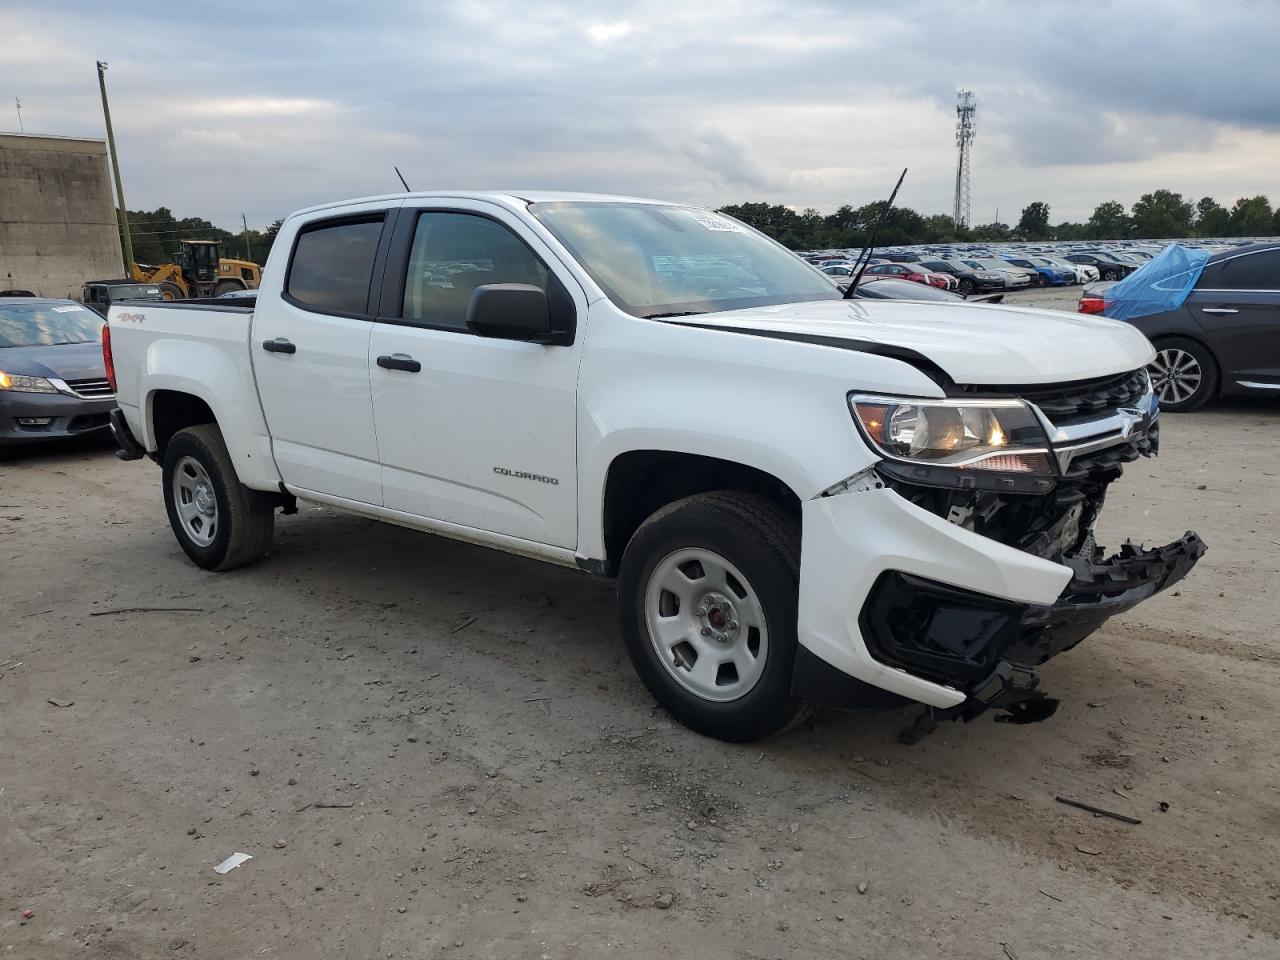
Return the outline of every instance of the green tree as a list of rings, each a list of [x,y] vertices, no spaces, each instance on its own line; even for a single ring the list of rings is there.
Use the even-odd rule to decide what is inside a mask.
[[[1086,226],[1087,239],[1118,239],[1128,237],[1131,226],[1131,222],[1124,209],[1123,205],[1117,201],[1105,201],[1095,208]]]
[[[1165,189],[1161,189],[1145,194],[1132,206],[1132,236],[1139,238],[1179,238],[1189,236],[1192,230],[1193,206],[1180,195]]]
[[[976,226],[972,230],[972,239],[976,241],[995,242],[1008,240],[1012,238],[1012,232],[1008,224],[994,222],[989,224]]]
[[[1280,207],[1277,207],[1274,213],[1271,230],[1273,236],[1280,236]]]
[[[1260,195],[1255,197],[1238,199],[1230,212],[1230,235],[1249,237],[1267,235],[1271,230],[1273,213],[1267,196]]]
[[[1053,238],[1062,241],[1086,239],[1086,225],[1081,223],[1063,222],[1053,228],[1052,232]]]
[[[1210,197],[1203,197],[1196,205],[1195,234],[1201,237],[1221,237],[1227,235],[1230,227],[1230,213]]]
[[[1050,209],[1049,204],[1041,201],[1037,201],[1030,204],[1023,209],[1016,231],[1019,236],[1025,239],[1039,240],[1049,237],[1049,223]]]

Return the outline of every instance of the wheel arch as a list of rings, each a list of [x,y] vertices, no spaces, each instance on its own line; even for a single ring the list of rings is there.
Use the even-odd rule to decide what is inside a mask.
[[[666,505],[692,495],[717,491],[733,491],[759,494],[799,518],[801,511],[801,499],[792,487],[773,473],[747,463],[679,450],[640,449],[625,451],[615,456],[607,467],[600,508],[603,549],[601,559],[589,563],[596,571],[611,576],[616,575],[622,555],[633,534],[646,519]]]

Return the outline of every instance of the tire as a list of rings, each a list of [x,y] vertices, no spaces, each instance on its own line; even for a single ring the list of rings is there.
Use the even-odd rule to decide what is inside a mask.
[[[163,484],[166,509],[174,533],[184,551],[197,566],[209,570],[224,571],[252,563],[266,554],[271,546],[274,524],[274,503],[269,496],[246,488],[240,483],[218,427],[213,423],[182,429],[172,437],[166,446],[163,461]]]
[[[975,291],[975,286],[973,281],[969,279],[960,279],[958,289],[959,295],[966,297],[971,296]]]
[[[236,291],[241,291],[245,289],[244,284],[234,280],[228,280],[224,279],[217,282],[213,288],[212,295],[217,297],[229,292]]]
[[[683,724],[705,735],[729,742],[747,742],[766,738],[801,722],[811,711],[790,689],[796,651],[800,544],[800,523],[760,496],[731,492],[716,492],[688,497],[663,507],[640,526],[624,551],[619,574],[619,618],[627,650],[640,678],[656,701]],[[665,636],[650,625],[669,618]],[[684,603],[664,586],[673,586],[685,593]]]
[[[167,301],[181,300],[185,298],[181,288],[176,284],[169,281],[163,281],[159,285],[163,299]]]
[[[1199,408],[1217,395],[1219,380],[1218,365],[1211,352],[1199,342],[1185,338],[1173,337],[1160,340],[1155,343],[1157,358],[1148,368],[1160,402],[1161,409],[1170,412],[1188,412]]]
[[[1102,280],[1111,281],[1115,281],[1120,279],[1119,271],[1113,270],[1107,270],[1102,273]]]

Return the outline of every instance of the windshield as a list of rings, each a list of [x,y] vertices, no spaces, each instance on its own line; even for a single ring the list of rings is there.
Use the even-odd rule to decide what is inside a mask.
[[[635,316],[649,318],[710,312],[793,302],[841,299],[841,295],[825,275],[775,242],[727,216],[696,208],[642,203],[569,201],[531,204],[529,210],[557,237],[618,307]]]
[[[81,305],[67,301],[38,302],[18,304],[11,303],[0,304],[0,348],[95,342],[99,340],[104,322],[101,317]]]
[[[110,287],[112,301],[128,299],[160,299],[162,295],[159,286],[144,284],[115,284]]]

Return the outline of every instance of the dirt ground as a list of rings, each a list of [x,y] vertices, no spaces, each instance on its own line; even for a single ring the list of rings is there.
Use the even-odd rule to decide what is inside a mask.
[[[911,711],[869,716],[829,715],[764,744],[732,747],[687,733],[657,711],[634,676],[615,632],[610,582],[311,507],[278,522],[276,551],[260,565],[223,575],[201,572],[184,559],[166,524],[156,467],[118,461],[100,446],[37,452],[0,464],[0,955],[17,958],[693,958],[1276,958],[1280,952],[1280,783],[1278,697],[1280,404],[1235,402],[1164,420],[1162,458],[1132,465],[1104,513],[1104,539],[1165,542],[1194,527],[1211,550],[1182,587],[1117,620],[1045,670],[1045,688],[1064,702],[1048,723],[947,725],[915,748],[895,742]],[[1142,819],[1133,826],[1056,804],[1059,793]],[[211,868],[237,851],[254,858],[221,877]]]

